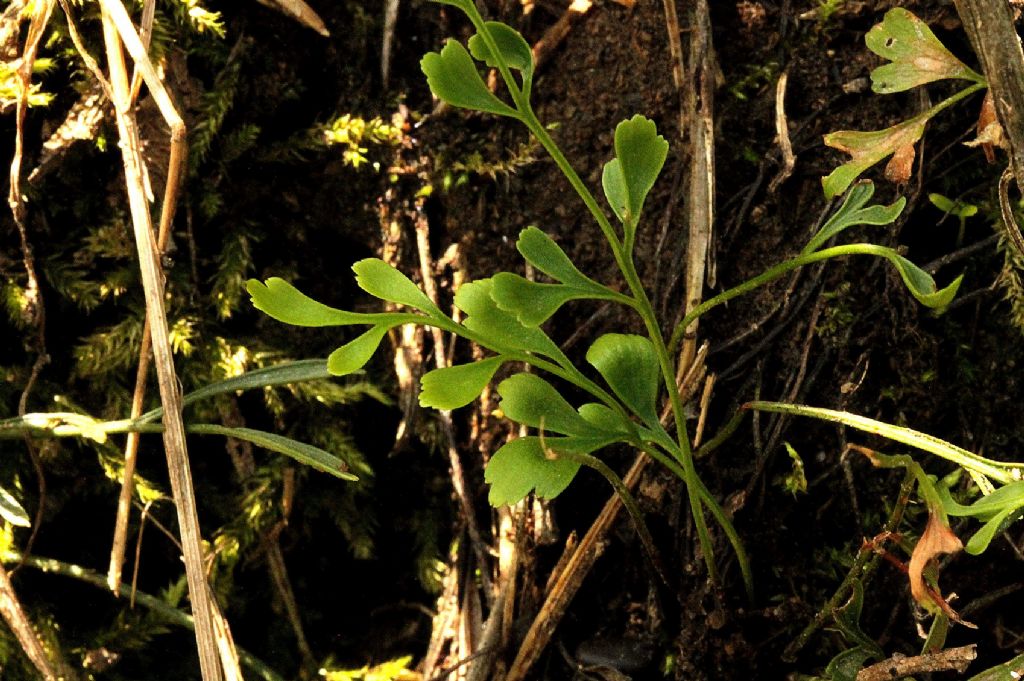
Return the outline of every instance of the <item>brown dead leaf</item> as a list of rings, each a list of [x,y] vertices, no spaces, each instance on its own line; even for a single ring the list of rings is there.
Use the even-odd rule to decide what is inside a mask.
[[[1004,138],[1002,129],[997,118],[991,90],[988,90],[984,98],[977,123],[977,138],[964,144],[970,147],[981,146],[988,163],[995,163],[995,158],[994,146],[1004,146]]]
[[[947,614],[952,611],[941,595],[927,585],[923,576],[923,572],[930,562],[940,555],[959,552],[963,547],[962,542],[942,520],[934,513],[929,513],[928,523],[913,551],[908,570],[912,594],[915,600],[928,610],[933,610],[937,607]]]
[[[910,143],[897,147],[892,157],[886,166],[884,173],[885,178],[893,183],[900,184],[907,182],[911,176],[916,153],[914,144]]]

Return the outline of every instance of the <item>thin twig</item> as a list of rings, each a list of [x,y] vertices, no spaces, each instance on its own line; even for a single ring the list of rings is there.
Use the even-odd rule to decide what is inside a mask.
[[[976,643],[964,646],[942,650],[917,656],[905,657],[894,657],[861,669],[856,676],[856,681],[888,681],[913,675],[952,670],[963,673],[973,660],[977,657]]]
[[[690,142],[689,152],[690,166],[689,187],[687,199],[688,238],[685,272],[685,309],[687,314],[702,302],[705,279],[713,287],[715,279],[713,228],[715,213],[715,175],[713,110],[715,82],[709,8],[706,0],[696,0],[691,9],[690,20],[688,78],[686,84],[677,83],[681,93],[686,92],[683,118]],[[697,347],[697,319],[685,331],[681,346],[679,364],[687,367],[693,360]],[[666,16],[671,5],[674,13],[674,0],[665,0]],[[679,28],[670,26],[670,36]]]
[[[573,0],[559,19],[547,29],[542,37],[532,46],[532,52],[536,69],[546,62],[550,56],[566,37],[576,21],[590,10],[592,4],[591,0]]]
[[[17,71],[18,93],[16,116],[15,149],[10,168],[8,201],[18,232],[26,276],[24,321],[35,330],[30,346],[36,357],[19,398],[18,415],[24,416],[31,393],[43,368],[49,361],[45,338],[46,324],[44,302],[35,265],[35,259],[27,228],[27,211],[21,188],[21,173],[24,154],[24,126],[31,83],[31,77],[40,44],[54,7],[54,0],[48,0],[34,9]],[[26,553],[30,552],[40,528],[47,496],[45,473],[37,451],[30,437],[26,435],[24,442],[37,479],[39,498],[31,533],[26,543]]]
[[[161,254],[166,250],[169,240],[186,153],[185,144],[185,128],[157,74],[146,56],[153,20],[152,0],[148,0],[143,16],[143,32],[129,48],[136,60],[135,68],[125,110],[131,108],[141,79],[145,80],[153,97],[171,130],[170,156],[156,247]],[[120,583],[127,540],[127,534],[140,434],[128,433],[125,449],[125,463],[118,503],[108,571],[108,584],[115,594]],[[152,344],[150,314],[147,308],[144,324],[131,408],[131,418],[141,415],[144,404]],[[129,24],[118,28],[122,35],[135,31],[126,15],[120,22]],[[83,50],[82,55],[87,64],[92,59]],[[140,161],[140,169],[145,177],[145,166]],[[101,84],[105,82],[99,74]]]
[[[795,166],[795,157],[790,139],[788,124],[785,108],[785,97],[788,80],[788,71],[784,71],[779,77],[776,86],[775,122],[777,139],[782,157],[782,166],[777,174],[769,184],[768,192],[775,193],[778,189],[791,175]]]
[[[589,571],[606,546],[604,536],[622,508],[622,501],[617,494],[609,498],[601,512],[569,559],[553,585],[529,630],[504,681],[522,681],[550,640],[555,628],[562,618],[569,603],[575,595]],[[639,455],[624,478],[623,483],[630,488],[636,484],[650,460],[646,455]]]
[[[72,15],[68,0],[58,0],[64,13],[72,42],[89,71],[96,79],[108,101],[113,102],[114,100],[112,88],[94,57],[89,53],[85,46]]]
[[[999,201],[1002,221],[1007,239],[1020,257],[1024,257],[1024,237],[1015,221],[1014,214],[1009,198],[1009,185],[1014,178],[1012,169],[1009,165],[1001,175],[998,185]]]
[[[184,126],[174,109],[148,58],[123,5],[117,0],[101,0],[103,29],[125,172],[125,177],[151,332],[154,357],[164,414],[164,441],[172,490],[177,510],[190,595],[193,609],[200,664],[204,681],[222,681],[223,677],[208,587],[205,576],[202,544],[181,413],[181,399],[174,367],[164,303],[162,275],[153,238],[149,210],[143,185],[143,168],[138,131],[130,105],[130,90],[127,70],[122,49],[122,40],[139,67],[154,99],[172,127],[171,164],[175,164],[175,147],[180,155],[184,141]],[[161,217],[161,228],[165,217],[173,215],[173,207],[167,204],[176,198],[175,178],[180,170],[180,165],[168,174],[167,191]]]
[[[399,9],[399,0],[386,0],[384,14],[383,31],[381,53],[381,73],[383,86],[387,88],[389,81],[392,50]]]

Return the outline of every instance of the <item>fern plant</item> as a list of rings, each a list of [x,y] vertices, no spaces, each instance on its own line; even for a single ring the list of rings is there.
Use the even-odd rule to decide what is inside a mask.
[[[550,499],[565,489],[583,465],[593,467],[610,480],[633,513],[636,509],[619,477],[594,454],[613,443],[625,443],[647,453],[683,480],[710,578],[718,574],[706,514],[719,524],[735,551],[747,590],[752,593],[750,565],[737,531],[696,471],[682,403],[676,384],[675,348],[689,322],[708,310],[805,264],[839,256],[865,254],[886,258],[896,267],[911,293],[925,305],[941,310],[955,295],[960,279],[939,290],[931,276],[892,249],[867,243],[825,247],[827,242],[853,224],[889,225],[903,209],[903,199],[889,206],[867,205],[874,191],[871,183],[856,184],[839,210],[797,256],[702,304],[678,324],[667,341],[638,273],[632,252],[647,198],[667,157],[668,145],[652,121],[639,114],[617,125],[614,136],[615,156],[603,167],[602,186],[614,224],[538,119],[531,104],[534,68],[530,47],[519,33],[503,23],[484,21],[471,0],[439,0],[466,13],[476,29],[467,46],[450,39],[439,52],[427,54],[420,63],[433,94],[450,105],[511,118],[523,124],[551,156],[594,219],[606,241],[626,287],[624,293],[581,272],[552,238],[533,226],[522,231],[516,245],[524,260],[552,280],[541,284],[504,271],[460,286],[453,303],[465,316],[461,324],[446,314],[407,277],[380,259],[366,259],[353,265],[357,284],[370,295],[402,307],[403,312],[355,313],[333,308],[309,298],[283,279],[251,280],[247,285],[255,306],[279,321],[300,326],[365,326],[369,328],[328,357],[328,371],[341,375],[357,370],[368,361],[389,329],[405,324],[434,326],[491,350],[491,355],[473,363],[430,371],[422,378],[420,404],[437,409],[455,409],[473,402],[504,364],[526,365],[586,393],[589,401],[574,407],[554,384],[537,373],[517,373],[499,383],[500,409],[508,419],[534,430],[533,434],[510,441],[493,454],[485,473],[492,505],[513,504],[531,492]],[[647,335],[609,333],[593,339],[585,356],[590,369],[576,366],[541,327],[568,300],[610,301],[639,316]],[[479,75],[477,61],[498,70],[510,102],[493,95]],[[672,419],[671,428],[659,421],[659,397],[663,395]]]

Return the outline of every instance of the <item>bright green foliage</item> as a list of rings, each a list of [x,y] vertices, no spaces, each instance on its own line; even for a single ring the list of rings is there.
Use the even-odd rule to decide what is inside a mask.
[[[941,194],[932,192],[928,194],[929,201],[937,208],[947,214],[963,219],[975,216],[978,211],[977,205],[966,203],[956,200],[951,199]]]
[[[9,62],[0,63],[0,105],[6,109],[15,105],[20,97],[20,80],[15,65]],[[27,102],[30,107],[46,106],[53,100],[53,94],[42,91],[40,83],[30,83]],[[34,72],[38,72],[41,66],[45,64],[44,60],[37,60],[35,65]]]
[[[632,240],[647,195],[652,188],[667,158],[668,142],[658,134],[654,122],[640,115],[636,115],[630,119],[619,123],[615,131],[614,142],[616,157],[605,165],[602,180],[606,196],[613,211],[623,224],[628,242]]]
[[[378,117],[367,119],[349,114],[343,114],[320,128],[323,142],[329,146],[337,145],[342,147],[342,160],[354,168],[358,168],[367,162],[368,144],[395,146],[400,142],[402,135],[401,128],[387,124]]]
[[[597,369],[619,399],[651,428],[659,427],[655,404],[660,383],[659,378],[660,372],[658,360],[652,342],[642,336],[612,333],[603,335],[592,344],[586,355],[587,361]]]
[[[783,489],[795,497],[799,494],[805,494],[807,491],[807,482],[804,463],[796,449],[788,442],[782,442],[789,456],[792,466],[791,472],[782,477],[780,482]]]
[[[864,181],[856,184],[851,188],[839,209],[832,215],[803,249],[802,254],[814,252],[832,238],[851,226],[860,225],[886,225],[894,223],[901,213],[906,204],[906,200],[903,196],[889,206],[875,205],[864,207],[874,194],[875,188],[873,183]]]
[[[499,115],[517,117],[516,111],[502,102],[487,88],[466,48],[457,41],[449,39],[439,53],[427,53],[421,61],[421,68],[427,77],[430,88],[437,97],[453,106],[492,113]]]
[[[535,374],[527,373],[520,373],[502,381],[497,390],[502,398],[500,406],[505,416],[518,423],[544,431],[577,436],[595,436],[608,435],[599,431],[593,424],[582,417],[561,395],[552,385]]]
[[[485,480],[491,485],[487,499],[494,506],[514,504],[532,491],[542,498],[554,498],[570,484],[579,469],[580,464],[568,458],[548,458],[538,436],[527,436],[510,441],[494,453],[485,471]],[[564,447],[567,438],[545,438],[545,445],[549,447],[557,446]]]
[[[429,372],[421,378],[421,392],[419,398],[420,406],[450,410],[465,406],[477,398],[489,383],[500,366],[506,361],[504,357],[496,356],[469,364],[436,369]]]
[[[889,206],[875,205],[864,207],[874,194],[874,185],[870,182],[860,182],[852,188],[838,211],[827,221],[802,251],[802,255],[808,255],[817,251],[829,240],[851,226],[860,225],[877,225],[892,224],[901,213],[907,201],[902,197]],[[887,259],[894,265],[911,294],[925,306],[938,310],[944,309],[954,298],[962,281],[962,275],[942,289],[938,288],[932,276],[917,266],[894,249],[876,246],[870,246],[871,253]]]
[[[959,276],[943,289],[938,289],[932,276],[895,251],[883,255],[895,266],[908,290],[919,302],[928,307],[941,310],[948,306],[955,296],[963,279],[963,275]]]
[[[362,368],[376,351],[390,327],[385,325],[376,325],[351,341],[340,347],[331,353],[328,358],[328,368],[333,375],[340,376],[352,373]]]
[[[522,75],[522,91],[527,100],[531,91],[534,66],[532,50],[529,45],[519,32],[500,22],[485,22],[486,27],[495,42],[503,60],[510,68],[520,71]],[[489,67],[498,68],[501,62],[493,57],[481,34],[476,34],[470,38],[468,44],[469,50],[474,58],[485,63]]]
[[[964,506],[954,501],[945,487],[939,488],[939,493],[945,510],[949,515],[973,517],[985,523],[970,539],[965,546],[965,550],[972,555],[977,555],[985,551],[996,534],[1004,530],[1007,525],[1018,518],[1024,511],[1024,482],[1017,481],[1000,487],[990,494],[983,496],[969,506]]]
[[[517,32],[501,24],[483,21],[471,0],[442,0],[465,11],[477,31],[466,48],[450,39],[439,53],[427,54],[420,63],[434,94],[451,105],[518,118],[548,152],[588,208],[606,238],[629,292],[622,294],[585,276],[551,238],[533,226],[522,231],[516,246],[527,262],[557,283],[538,283],[507,272],[461,285],[453,304],[466,315],[461,323],[441,313],[410,280],[380,260],[364,260],[354,267],[360,288],[381,299],[413,308],[419,312],[353,315],[316,303],[279,279],[248,283],[255,305],[280,320],[306,326],[368,324],[373,328],[332,355],[327,366],[332,373],[356,369],[366,362],[387,329],[403,323],[429,324],[498,353],[477,363],[430,371],[422,380],[421,404],[442,409],[462,407],[480,394],[504,362],[522,362],[574,385],[592,399],[575,410],[554,385],[535,373],[518,373],[500,383],[501,410],[508,419],[536,430],[538,434],[517,438],[495,451],[485,471],[492,505],[515,503],[531,492],[553,498],[570,483],[582,463],[596,469],[611,482],[641,526],[638,509],[616,473],[591,454],[615,442],[641,447],[685,481],[698,534],[710,576],[717,574],[705,510],[721,525],[738,558],[748,593],[752,593],[751,571],[740,539],[729,519],[696,474],[684,414],[674,380],[677,370],[637,271],[632,249],[644,204],[667,158],[668,145],[651,120],[639,115],[618,124],[614,134],[615,158],[605,165],[602,181],[608,202],[623,225],[623,240],[619,239],[600,206],[534,113],[529,102],[533,65],[529,47]],[[710,309],[802,265],[840,255],[869,254],[891,259],[918,300],[938,308],[947,304],[960,280],[939,292],[930,277],[892,250],[866,243],[821,250],[824,243],[853,224],[890,224],[904,208],[902,198],[889,206],[867,206],[874,186],[857,185],[840,209],[799,256],[700,305],[674,330],[672,347],[689,322]],[[648,336],[608,333],[594,341],[585,357],[611,390],[611,394],[573,364],[539,326],[570,300],[614,301],[639,314]],[[840,178],[833,190],[842,192],[864,168],[921,134],[909,128],[863,152],[878,157]],[[515,108],[504,103],[485,87],[473,58],[499,71]],[[677,440],[660,424],[658,397],[665,392]],[[521,73],[522,83],[516,81],[511,70]]]
[[[454,6],[461,10],[467,14],[471,14],[472,10],[474,9],[473,0],[434,0],[439,4]]]
[[[196,31],[200,33],[209,32],[221,38],[225,37],[225,29],[220,12],[206,10],[198,0],[177,0],[176,4],[178,12],[185,15]]]
[[[493,296],[498,306],[504,310],[515,314],[519,322],[526,326],[538,326],[548,319],[565,303],[573,299],[593,297],[586,293],[561,284],[549,284],[532,282],[519,275],[503,272],[493,276]]]
[[[865,43],[871,51],[891,62],[873,70],[871,76],[874,92],[884,94],[899,92],[942,79],[965,79],[980,83],[985,81],[983,77],[965,65],[943,46],[924,22],[904,8],[893,8],[886,13],[882,22],[874,26],[865,36]]]
[[[406,656],[375,665],[349,670],[321,670],[321,675],[327,681],[401,681],[409,678],[415,673],[410,668],[412,657]]]
[[[598,430],[618,434],[620,440],[631,438],[632,427],[629,420],[623,415],[603,404],[597,403],[587,403],[580,406],[578,410],[580,416],[591,424]]]
[[[535,227],[524,229],[517,243],[517,248],[529,264],[562,283],[556,284],[543,284],[529,281],[518,275],[507,273],[496,274],[493,278],[493,297],[501,309],[513,313],[524,326],[536,326],[544,322],[567,301],[579,299],[601,299],[623,301],[623,296],[591,279],[579,271],[558,245],[551,238]]]
[[[524,326],[513,314],[500,309],[492,294],[494,284],[493,279],[482,279],[462,285],[456,294],[455,305],[467,315],[463,325],[471,331],[476,333],[493,348],[507,348],[526,351],[558,360],[565,357],[552,340],[540,328]]]
[[[276,320],[293,325],[315,327],[367,323],[369,316],[339,310],[320,303],[303,294],[289,283],[274,276],[263,283],[251,279],[247,284],[246,288],[250,295],[254,306]]]
[[[411,307],[429,314],[441,315],[440,311],[419,288],[406,276],[380,259],[370,258],[355,263],[352,268],[356,275],[356,282],[361,288],[377,298]]]
[[[521,232],[516,245],[525,260],[538,270],[564,284],[580,290],[587,290],[596,295],[604,294],[608,289],[580,272],[560,247],[546,234],[535,227],[528,227]]]

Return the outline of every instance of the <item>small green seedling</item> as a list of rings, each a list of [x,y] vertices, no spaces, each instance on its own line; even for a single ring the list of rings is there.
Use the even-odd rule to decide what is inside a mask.
[[[957,217],[959,221],[959,227],[956,245],[959,248],[962,244],[965,236],[967,219],[976,215],[978,211],[978,206],[957,200],[951,199],[941,194],[931,192],[928,196],[930,202],[937,208],[942,211],[947,215],[951,215]]]
[[[511,441],[494,453],[485,472],[492,505],[514,504],[531,492],[550,499],[565,490],[583,465],[593,467],[610,480],[631,511],[636,508],[620,478],[593,454],[612,444],[623,443],[646,452],[684,481],[709,577],[717,574],[705,513],[711,513],[735,550],[748,593],[753,591],[749,562],[732,523],[696,473],[683,407],[676,384],[675,350],[689,322],[716,306],[767,283],[800,266],[840,256],[863,254],[889,259],[913,295],[924,305],[940,310],[955,296],[960,278],[940,290],[931,276],[892,249],[865,243],[825,247],[828,242],[852,225],[889,225],[903,210],[903,198],[889,206],[867,205],[875,190],[871,183],[856,183],[837,212],[798,255],[698,306],[675,327],[668,344],[634,263],[633,250],[645,205],[667,157],[668,145],[651,120],[639,115],[619,123],[614,133],[614,157],[603,166],[602,189],[616,227],[536,116],[530,102],[534,66],[530,48],[520,34],[504,24],[483,21],[472,0],[440,0],[464,11],[478,31],[465,47],[453,39],[421,61],[433,94],[451,105],[516,119],[526,126],[554,160],[593,217],[606,240],[626,286],[624,293],[582,272],[551,237],[533,226],[522,231],[515,246],[528,264],[551,281],[540,283],[507,271],[461,285],[453,302],[463,315],[462,323],[445,314],[406,276],[377,258],[355,263],[356,283],[369,294],[403,308],[395,312],[360,314],[334,309],[311,299],[280,278],[247,282],[255,306],[281,322],[306,326],[362,325],[369,328],[331,354],[327,368],[336,375],[362,368],[390,328],[409,323],[436,327],[488,349],[491,355],[473,363],[430,371],[421,380],[420,404],[439,409],[457,409],[475,400],[502,365],[531,366],[536,372],[514,374],[497,385],[501,410],[508,419],[534,430],[532,434]],[[620,305],[638,316],[647,334],[607,333],[591,340],[583,368],[573,364],[541,326],[570,300],[602,301]],[[483,82],[477,61],[500,72],[510,103],[493,94]],[[570,404],[556,385],[570,384],[589,397],[581,405]],[[668,429],[659,421],[660,403],[666,399],[673,425]]]
[[[915,156],[915,145],[920,139],[928,122],[940,112],[972,94],[987,87],[985,78],[965,65],[943,46],[926,24],[906,9],[894,8],[886,13],[882,22],[873,27],[864,38],[867,46],[872,52],[889,61],[871,72],[872,90],[879,94],[893,94],[943,79],[966,80],[972,84],[920,114],[881,131],[837,131],[824,136],[825,144],[849,154],[852,158],[822,179],[825,196],[829,198],[842,194],[866,169],[891,156],[885,171],[886,178],[897,183],[909,180]]]

